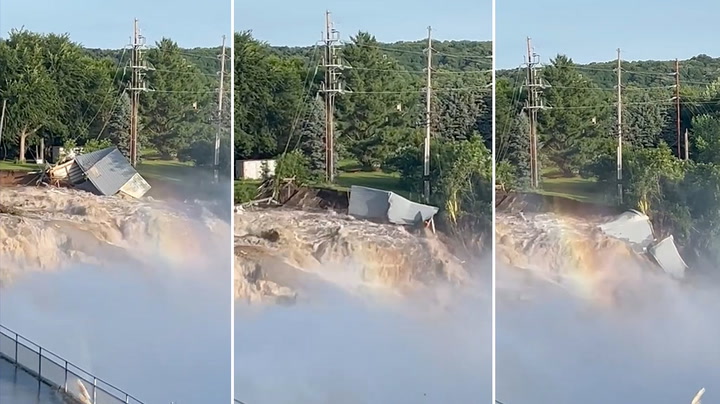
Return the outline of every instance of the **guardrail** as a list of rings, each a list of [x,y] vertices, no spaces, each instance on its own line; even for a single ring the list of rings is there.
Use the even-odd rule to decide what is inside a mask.
[[[143,404],[142,402],[118,388],[102,380],[50,351],[45,349],[19,334],[5,327],[0,324],[0,356],[38,379],[38,384],[43,383],[60,390],[73,399],[83,404]]]

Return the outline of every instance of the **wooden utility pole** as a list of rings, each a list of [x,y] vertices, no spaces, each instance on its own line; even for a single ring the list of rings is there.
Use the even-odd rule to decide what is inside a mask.
[[[218,100],[218,129],[215,137],[214,154],[214,179],[215,183],[219,183],[220,147],[220,140],[223,123],[223,118],[222,114],[223,110],[223,97],[225,60],[226,58],[226,49],[225,45],[226,37],[224,34],[222,37],[222,48],[221,63],[220,78]]]
[[[622,85],[621,51],[618,47],[617,52],[617,123],[618,141],[616,162],[617,166],[617,180],[618,198],[619,204],[623,204],[622,169],[622,149],[623,145],[622,130]]]
[[[326,11],[325,19],[326,23],[325,35],[323,39],[325,50],[323,65],[325,72],[325,78],[321,91],[324,95],[325,105],[325,146],[326,180],[331,183],[334,182],[335,172],[334,120],[335,98],[336,95],[342,93],[342,89],[339,82],[339,75],[343,67],[339,62],[336,52],[336,48],[339,41],[339,34],[333,27],[329,11]]]
[[[4,127],[5,115],[7,101],[8,100],[4,99],[2,105],[2,110],[0,113],[0,143],[2,140],[2,136]]]
[[[428,25],[427,50],[426,85],[426,100],[425,123],[425,138],[424,147],[423,170],[424,199],[427,204],[430,200],[430,153],[431,131],[431,109],[432,87],[431,81],[432,79],[432,39],[431,35],[432,29]]]
[[[142,50],[144,46],[144,37],[141,36],[138,26],[138,20],[134,19],[134,25],[131,58],[131,81],[129,90],[131,97],[130,139],[130,161],[131,165],[136,166],[138,153],[138,125],[139,117],[138,117],[140,93],[147,90],[144,81],[144,73],[146,69],[142,60]]]
[[[539,97],[537,80],[535,68],[538,63],[534,60],[536,56],[532,49],[531,38],[527,37],[527,101],[526,108],[528,112],[529,122],[529,139],[531,188],[539,188],[539,175],[537,145],[537,113],[538,109],[542,108],[538,101]]]
[[[675,94],[676,116],[676,131],[677,153],[678,158],[681,159],[682,158],[681,151],[681,145],[682,141],[681,136],[681,115],[680,94],[680,90],[679,61],[677,58],[675,61]]]

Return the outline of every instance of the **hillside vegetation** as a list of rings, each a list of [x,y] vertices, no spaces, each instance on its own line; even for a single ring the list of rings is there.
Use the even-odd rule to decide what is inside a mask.
[[[702,55],[680,62],[680,132],[677,127],[678,117],[675,94],[675,61],[622,62],[622,125],[623,153],[622,206],[646,212],[652,219],[660,236],[671,234],[684,246],[685,256],[691,259],[709,258],[720,265],[720,103],[720,59]],[[596,202],[617,203],[616,156],[618,133],[617,116],[616,61],[583,65],[576,64],[567,55],[559,55],[538,71],[543,86],[541,99],[545,109],[540,110],[538,118],[539,157],[543,175],[540,191]],[[499,71],[496,98],[497,181],[507,189],[527,189],[529,181],[529,121],[524,109],[526,98],[524,70]],[[684,159],[686,149],[683,135],[687,130],[689,141],[688,160]]]
[[[249,32],[239,32],[235,37],[235,158],[240,159],[280,158],[276,176],[282,178],[294,177],[298,182],[323,186],[372,185],[416,197],[423,194],[423,147],[425,116],[426,41],[381,43],[370,33],[360,31],[338,49],[338,59],[347,67],[340,76],[344,92],[336,97],[335,124],[336,142],[335,167],[342,166],[335,184],[325,184],[325,105],[321,91],[324,78],[321,47],[274,47],[253,38]],[[431,150],[431,203],[441,207],[445,221],[452,228],[466,226],[484,231],[490,228],[492,184],[491,177],[492,113],[490,42],[446,41],[433,43],[434,50],[431,124],[433,135]]]

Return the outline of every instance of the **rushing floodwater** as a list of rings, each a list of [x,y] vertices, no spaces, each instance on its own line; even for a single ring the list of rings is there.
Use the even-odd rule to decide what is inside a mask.
[[[633,290],[634,297],[644,293],[648,305],[642,306],[598,307],[569,294],[561,288],[538,281],[525,285],[534,295],[527,301],[515,301],[499,292],[497,310],[497,399],[507,404],[518,403],[553,404],[560,403],[604,404],[609,402],[650,403],[657,404],[688,403],[701,388],[706,388],[705,402],[711,402],[720,392],[720,326],[717,321],[720,308],[717,290],[681,290],[669,281],[652,285],[646,290]],[[498,273],[500,283],[511,278],[512,274],[504,274]]]
[[[422,301],[391,299],[386,296],[355,295],[339,289],[329,288],[313,295],[312,301],[289,307],[271,306],[252,308],[243,303],[236,303],[235,340],[235,396],[247,404],[356,404],[385,403],[402,404],[487,403],[491,401],[491,319],[489,291],[479,296],[463,297],[456,291],[455,298],[445,310],[423,305]]]
[[[717,402],[720,392],[720,285],[693,277],[683,283],[672,280],[657,270],[643,269],[621,255],[616,244],[599,242],[594,248],[590,238],[583,239],[582,232],[572,233],[562,228],[573,224],[562,216],[545,220],[542,236],[528,224],[528,229],[517,228],[510,237],[518,240],[527,236],[523,253],[532,267],[529,272],[498,263],[497,270],[496,343],[496,383],[497,399],[506,404],[553,404],[562,403],[605,404],[610,402],[668,404],[689,403],[701,388],[706,388],[704,402]],[[571,262],[581,262],[582,268],[574,267]],[[557,264],[557,268],[548,267],[549,262]],[[564,256],[573,253],[575,258]]]
[[[225,403],[230,401],[230,334],[231,272],[230,231],[228,224],[209,213],[202,202],[169,205],[158,201],[134,201],[96,196],[78,191],[48,188],[13,187],[0,190],[0,203],[13,208],[14,212],[0,214],[0,231],[4,240],[0,245],[0,319],[2,324],[147,404],[184,404]]]

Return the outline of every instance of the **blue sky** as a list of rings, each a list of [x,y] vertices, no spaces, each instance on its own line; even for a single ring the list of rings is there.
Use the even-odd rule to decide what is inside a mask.
[[[142,32],[150,45],[163,37],[170,37],[184,47],[220,46],[222,34],[231,35],[231,0],[124,0],[0,0],[0,35],[5,38],[10,29],[24,27],[29,30],[39,32],[68,33],[74,41],[79,42],[88,47],[111,48],[121,48],[129,43],[132,32],[134,18],[138,18]]]
[[[339,0],[334,1],[310,0],[299,2],[282,0],[244,1],[237,0],[235,6],[235,31],[251,29],[255,37],[275,45],[305,46],[312,45],[319,40],[324,29],[324,13],[328,9],[332,12],[335,25],[344,40],[362,30],[370,32],[383,42],[393,42],[403,40],[416,40],[425,37],[428,25],[433,26],[433,35],[439,39],[492,40],[492,4],[490,0],[413,1],[409,0]]]
[[[621,48],[624,60],[669,59],[685,59],[703,53],[716,57],[720,56],[718,17],[720,13],[720,0],[699,0],[691,2],[680,2],[668,0],[611,0],[599,1],[545,0],[540,1],[520,0],[496,0],[496,43],[497,68],[511,68],[520,65],[526,52],[526,37],[531,36],[536,49],[544,63],[559,53],[567,54],[577,62],[603,61],[616,58],[616,48]]]

